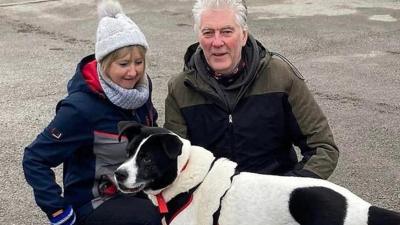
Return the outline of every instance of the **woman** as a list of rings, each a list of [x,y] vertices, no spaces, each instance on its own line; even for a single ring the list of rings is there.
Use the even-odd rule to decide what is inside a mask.
[[[161,224],[159,216],[155,208],[148,199],[140,195],[133,196],[119,194],[116,188],[112,172],[126,159],[126,139],[118,140],[117,122],[124,120],[133,120],[148,126],[156,126],[157,113],[151,101],[151,82],[145,71],[145,56],[148,46],[145,36],[134,22],[122,13],[122,9],[118,2],[112,1],[104,1],[99,4],[99,20],[95,53],[82,59],[78,65],[75,74],[68,84],[68,96],[57,104],[55,117],[43,132],[24,150],[23,167],[26,179],[33,188],[36,202],[41,209],[45,212],[52,224],[62,225],[79,224],[109,224],[118,225]],[[55,182],[54,173],[51,168],[63,164],[63,189]]]

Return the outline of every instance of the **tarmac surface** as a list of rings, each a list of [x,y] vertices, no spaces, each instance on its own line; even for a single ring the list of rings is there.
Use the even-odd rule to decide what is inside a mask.
[[[400,211],[400,16],[400,0],[394,0],[346,0],[248,0],[250,32],[270,50],[283,54],[295,64],[304,75],[311,90],[328,118],[341,154],[338,166],[330,180],[351,190],[366,200],[378,206]],[[95,1],[61,0],[28,1],[16,0],[0,0],[0,126],[0,175],[0,224],[11,225],[48,224],[47,219],[34,202],[32,191],[26,182],[22,171],[21,162],[24,149],[48,123],[54,115],[56,103],[66,95],[66,84],[74,72],[76,65],[82,57],[93,52],[97,19]],[[183,53],[188,45],[196,40],[192,31],[191,8],[194,0],[137,0],[133,1],[121,0],[126,13],[134,19],[146,35],[150,48],[147,67],[154,83],[154,102],[160,113],[159,124],[163,124],[167,80],[183,68]],[[61,180],[60,168],[56,168],[57,180]]]

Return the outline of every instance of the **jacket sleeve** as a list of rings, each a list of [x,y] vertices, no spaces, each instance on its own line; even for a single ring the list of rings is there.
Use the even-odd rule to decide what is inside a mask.
[[[338,162],[339,152],[337,147],[334,141],[332,133],[327,120],[305,83],[304,80],[292,74],[292,82],[288,92],[288,100],[290,115],[288,119],[293,143],[301,149],[302,159],[296,166],[294,170],[285,175],[315,177],[326,179],[332,174]]]
[[[23,159],[23,168],[25,177],[27,181],[32,187],[37,205],[51,218],[51,214],[58,210],[67,208],[69,204],[65,202],[62,196],[62,188],[56,183],[54,171],[50,168],[56,167],[68,160],[75,151],[84,145],[89,145],[93,143],[93,134],[87,120],[83,117],[73,105],[69,104],[64,101],[59,103],[58,109],[54,118],[51,122],[37,137],[30,145],[25,148]]]
[[[187,129],[186,123],[182,115],[177,100],[176,102],[175,94],[176,92],[174,83],[174,79],[171,79],[168,83],[168,94],[165,101],[165,119],[164,128],[165,128],[171,131],[184,138],[188,138]]]

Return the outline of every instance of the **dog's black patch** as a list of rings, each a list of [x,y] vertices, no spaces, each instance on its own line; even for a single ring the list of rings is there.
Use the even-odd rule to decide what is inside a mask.
[[[134,121],[122,121],[118,123],[119,136],[119,140],[124,134],[128,139],[127,152],[129,157],[133,156],[135,153],[140,143],[146,138],[153,134],[166,134],[170,133],[169,131],[163,128],[157,127],[151,127],[145,126]]]
[[[302,225],[343,225],[346,214],[346,210],[347,206],[346,199],[340,194],[330,189],[323,187],[308,187],[306,188],[299,188],[294,190],[291,194],[289,202],[289,208],[290,212],[296,221]]]
[[[385,209],[374,206],[369,207],[368,218],[368,225],[400,225],[400,213]]]
[[[152,134],[143,144],[140,148],[137,156],[136,161],[138,168],[137,180],[151,181],[145,189],[157,190],[165,187],[172,183],[175,179],[177,175],[177,157],[181,154],[182,150],[182,143],[179,138],[175,135],[171,134]]]

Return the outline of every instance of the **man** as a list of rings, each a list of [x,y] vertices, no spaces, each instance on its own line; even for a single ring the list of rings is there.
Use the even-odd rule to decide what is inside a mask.
[[[180,74],[169,81],[168,88],[168,95],[165,102],[165,127],[190,140],[192,144],[202,146],[210,150],[218,157],[226,157],[237,162],[239,170],[267,174],[313,177],[327,179],[336,167],[339,154],[326,118],[309,91],[302,77],[294,66],[279,54],[269,52],[253,37],[248,32],[246,21],[247,17],[247,8],[242,0],[197,0],[193,8],[194,27],[199,42],[190,46],[185,55],[185,68]],[[299,162],[293,145],[299,146],[302,156]]]

